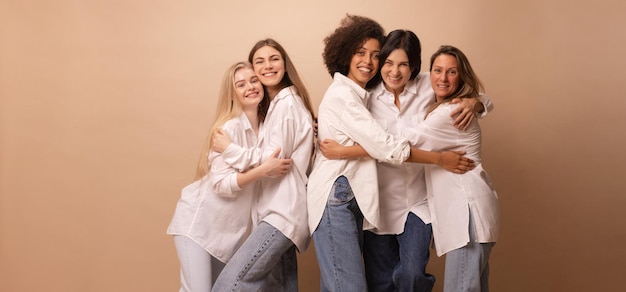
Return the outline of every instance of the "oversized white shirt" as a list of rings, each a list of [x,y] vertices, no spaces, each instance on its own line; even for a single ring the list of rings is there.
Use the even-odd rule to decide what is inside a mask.
[[[202,178],[183,188],[172,219],[166,234],[186,236],[197,243],[213,256],[222,262],[226,263],[243,243],[250,233],[252,228],[251,213],[255,196],[258,191],[257,183],[250,184],[242,189],[237,183],[237,173],[246,169],[236,169],[228,165],[221,154],[211,151],[208,158],[211,164],[210,172]],[[257,147],[257,136],[247,118],[243,112],[239,117],[227,121],[221,128],[231,137],[233,142],[248,147]]]
[[[395,164],[400,164],[406,160],[411,152],[407,139],[397,138],[386,132],[367,110],[368,95],[367,91],[345,76],[339,73],[335,73],[332,83],[327,90],[319,107],[318,118],[318,138],[321,142],[325,139],[332,139],[344,146],[360,145],[375,159]],[[316,229],[320,221],[333,185],[336,179],[343,175],[348,179],[360,209],[364,216],[364,229],[370,229],[379,225],[379,211],[378,180],[375,160],[368,158],[345,160],[331,160],[324,157],[318,148],[312,172],[309,177],[308,192],[309,227],[312,233]]]
[[[295,244],[300,252],[304,252],[310,243],[310,234],[308,226],[307,205],[306,196],[307,172],[314,144],[313,136],[312,117],[297,94],[294,87],[288,87],[281,90],[270,103],[264,124],[265,131],[259,142],[262,149],[244,149],[232,143],[223,153],[229,163],[243,167],[253,163],[258,163],[271,155],[277,148],[281,148],[280,158],[291,158],[293,162],[291,169],[286,175],[275,178],[265,178],[261,180],[261,192],[259,196],[256,209],[258,214],[258,219],[267,222],[279,230]]]
[[[424,164],[418,163],[404,163],[400,165],[396,165],[383,162],[377,162],[377,168],[380,199],[379,203],[381,220],[379,226],[371,231],[377,234],[399,234],[403,232],[408,213],[412,212],[427,224],[431,222],[427,199],[426,184],[424,178]],[[395,98],[393,93],[388,91],[382,82],[371,91],[369,110],[378,123],[390,134],[403,138],[408,129],[416,128],[425,115],[430,105],[435,102],[434,93],[430,84],[428,73],[421,74],[406,84],[403,92],[399,95],[400,109],[395,105]]]
[[[401,165],[397,165],[381,162],[377,163],[380,203],[379,201],[381,219],[378,228],[371,230],[377,234],[399,234],[403,232],[406,219],[409,212],[413,213],[428,225],[431,221],[427,198],[426,184],[424,176],[424,164],[418,163],[405,163]],[[421,130],[418,126],[423,120],[430,107],[436,100],[430,81],[429,72],[419,74],[405,85],[404,90],[399,96],[400,108],[396,107],[394,94],[386,89],[382,82],[371,90],[369,108],[372,115],[387,132],[396,136],[407,138],[412,146],[415,146]],[[486,108],[480,116],[484,117],[493,107],[492,102],[485,96],[481,95],[480,99]],[[449,117],[449,123],[452,125],[453,119]]]
[[[499,231],[499,213],[498,196],[488,176],[481,163],[481,132],[478,120],[474,119],[469,128],[465,131],[456,129],[450,122],[450,113],[458,106],[447,103],[443,103],[431,112],[419,126],[421,133],[417,142],[417,146],[423,149],[436,151],[451,150],[466,150],[466,156],[476,162],[476,167],[464,174],[457,174],[447,171],[436,165],[426,165],[426,178],[429,204],[437,255],[440,256],[450,251],[467,245],[469,241],[469,218],[471,214],[476,232],[476,241],[481,243],[496,242]]]

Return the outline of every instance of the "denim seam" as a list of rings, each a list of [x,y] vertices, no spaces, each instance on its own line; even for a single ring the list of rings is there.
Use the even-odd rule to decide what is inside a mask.
[[[244,267],[237,276],[232,288],[231,291],[236,291],[238,284],[241,280],[247,273],[251,267],[257,260],[260,255],[264,252],[271,241],[275,236],[277,230],[275,229],[268,237],[268,238],[264,240],[261,246],[257,250],[253,256],[253,257]]]

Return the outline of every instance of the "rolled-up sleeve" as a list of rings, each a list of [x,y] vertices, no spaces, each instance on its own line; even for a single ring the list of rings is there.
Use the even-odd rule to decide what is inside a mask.
[[[261,161],[261,151],[258,147],[246,148],[240,145],[233,141],[225,150],[222,154],[222,159],[227,165],[236,169],[242,172],[259,165]],[[243,133],[237,133],[231,130],[222,128],[230,137],[235,137],[238,135],[243,135]]]
[[[489,112],[493,111],[494,106],[492,102],[487,95],[483,94],[480,94],[478,98],[478,99],[482,104],[483,102],[484,110],[484,111],[478,114],[477,117],[482,118],[486,117]]]
[[[371,115],[360,99],[351,92],[338,92],[336,93],[343,97],[335,97],[333,106],[327,107],[330,116],[337,121],[335,124],[338,130],[365,149],[370,156],[380,161],[395,164],[400,164],[404,162],[410,154],[410,148],[406,139],[397,137],[387,133]],[[340,144],[345,145],[346,141],[338,141]]]
[[[223,197],[236,197],[238,192],[242,189],[237,183],[237,176],[239,172],[235,169],[226,164],[221,154],[213,152],[211,154],[211,170],[212,174],[210,182],[213,188],[214,192]]]

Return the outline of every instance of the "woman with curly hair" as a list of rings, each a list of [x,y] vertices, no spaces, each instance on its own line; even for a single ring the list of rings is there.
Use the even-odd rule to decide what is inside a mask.
[[[434,276],[425,272],[430,255],[430,248],[432,229],[424,173],[424,164],[416,163],[397,165],[378,161],[377,166],[378,175],[380,222],[378,227],[364,232],[364,250],[363,255],[369,292],[396,291],[430,292],[435,282]],[[374,78],[382,81],[369,91],[371,96],[368,106],[371,114],[389,133],[407,138],[412,146],[416,146],[416,142],[421,134],[420,123],[430,108],[436,101],[428,72],[420,73],[421,59],[421,45],[418,37],[412,31],[399,29],[389,33],[381,49],[379,74]],[[481,95],[477,98],[459,98],[450,102],[458,104],[448,119],[449,123],[462,130],[468,128],[475,115],[482,118],[494,107],[486,95]],[[320,143],[320,149],[324,156],[330,159],[358,159],[369,156],[360,146],[341,146],[336,142],[328,139]]]
[[[331,139],[345,146],[360,145],[372,158],[349,160],[345,159],[331,160],[318,153],[309,180],[307,192],[308,197],[309,227],[313,234],[317,257],[320,268],[322,291],[368,291],[362,258],[363,230],[379,226],[378,186],[376,160],[400,165],[404,161],[436,164],[455,173],[462,173],[474,167],[473,161],[461,156],[465,152],[429,152],[410,147],[408,140],[388,134],[367,110],[368,96],[366,89],[378,70],[380,48],[385,39],[383,28],[375,21],[367,17],[347,15],[336,30],[325,38],[323,57],[326,66],[334,81],[327,90],[319,107],[318,126],[318,140]]]

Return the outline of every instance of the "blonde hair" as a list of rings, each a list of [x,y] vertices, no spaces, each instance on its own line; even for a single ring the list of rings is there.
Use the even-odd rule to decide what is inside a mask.
[[[219,129],[229,120],[239,116],[242,112],[242,108],[236,93],[234,81],[236,72],[246,68],[252,69],[252,65],[248,62],[238,62],[229,67],[223,77],[220,89],[218,103],[216,109],[215,117],[207,137],[197,165],[195,180],[200,179],[210,172],[210,161],[208,160],[208,156],[212,147],[212,140],[214,132]],[[261,121],[265,115],[260,115],[260,119]],[[263,99],[264,100],[268,99],[265,95]]]

